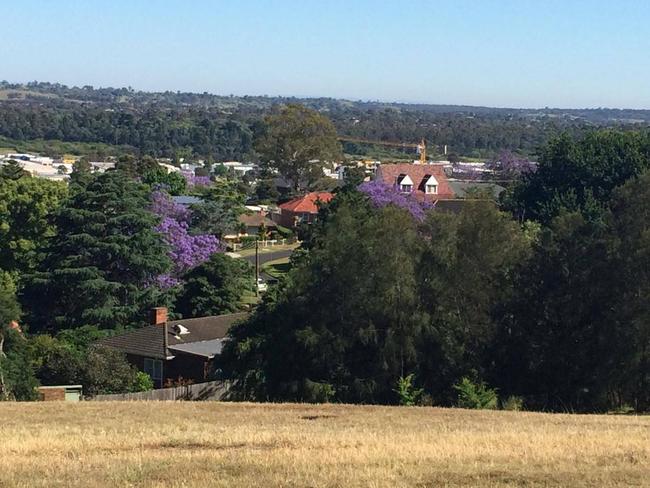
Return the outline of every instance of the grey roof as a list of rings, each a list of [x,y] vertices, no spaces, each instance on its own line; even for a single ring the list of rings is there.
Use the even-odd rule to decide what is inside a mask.
[[[226,337],[229,328],[235,323],[248,317],[248,313],[235,313],[225,315],[204,317],[188,319],[174,320],[168,322],[168,350],[166,351],[164,345],[164,327],[152,325],[100,340],[98,344],[115,348],[127,354],[160,359],[165,359],[173,355],[172,347],[210,341]],[[174,331],[174,327],[177,323],[188,330],[189,334],[177,335]]]
[[[467,195],[467,191],[474,188],[491,191],[494,197],[497,198],[505,189],[505,188],[497,184],[489,182],[481,182],[453,180],[449,179],[448,182],[457,198],[465,198]]]
[[[185,353],[210,358],[221,353],[225,339],[219,338],[220,339],[215,339],[197,342],[193,342],[171,346],[169,347],[169,351]]]
[[[202,202],[202,199],[200,197],[185,195],[180,195],[178,196],[172,196],[172,199],[174,203],[182,205],[190,205],[197,204]]]

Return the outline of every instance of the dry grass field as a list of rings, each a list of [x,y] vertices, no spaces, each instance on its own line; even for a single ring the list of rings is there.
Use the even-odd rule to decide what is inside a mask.
[[[223,403],[58,403],[0,404],[0,486],[68,486],[251,487],[295,486],[304,487],[483,486],[650,486],[650,417],[556,415],[507,412],[485,412],[429,408],[233,404]]]

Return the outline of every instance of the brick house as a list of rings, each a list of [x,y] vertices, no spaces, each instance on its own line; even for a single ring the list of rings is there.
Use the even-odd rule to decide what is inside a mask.
[[[125,353],[128,361],[138,369],[150,375],[156,388],[162,387],[167,380],[173,381],[181,378],[198,383],[211,380],[215,372],[214,360],[221,352],[228,330],[233,324],[246,318],[249,314],[241,313],[168,321],[166,307],[153,309],[151,325],[98,341],[98,344],[114,348]]]
[[[455,195],[446,175],[442,164],[419,164],[402,163],[398,164],[388,164],[379,166],[375,174],[375,180],[383,181],[385,184],[396,187],[400,192],[413,194],[419,200],[427,200],[432,202],[440,200],[447,200],[454,199]]]
[[[302,223],[312,223],[316,218],[319,209],[318,204],[329,202],[333,198],[333,194],[328,192],[312,192],[300,197],[296,198],[279,205],[280,213],[275,215],[276,222],[281,226],[293,228]]]

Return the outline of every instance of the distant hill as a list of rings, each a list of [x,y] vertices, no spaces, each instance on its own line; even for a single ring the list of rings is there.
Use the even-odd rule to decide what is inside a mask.
[[[263,117],[276,106],[289,103],[300,103],[328,115],[336,126],[339,134],[360,139],[400,142],[428,141],[433,156],[446,145],[451,152],[470,157],[487,158],[507,148],[525,155],[534,155],[538,146],[560,132],[579,134],[595,128],[614,127],[627,130],[650,125],[650,110],[614,109],[527,109],[445,105],[393,103],[336,99],[253,96],[228,96],[203,93],[137,91],[130,88],[69,87],[58,83],[34,82],[23,84],[0,82],[0,135],[18,141],[40,139],[127,146],[143,153],[171,157],[180,151],[184,154],[227,159],[255,158],[252,141]],[[346,153],[372,157],[385,154],[387,149],[367,144],[344,143]]]

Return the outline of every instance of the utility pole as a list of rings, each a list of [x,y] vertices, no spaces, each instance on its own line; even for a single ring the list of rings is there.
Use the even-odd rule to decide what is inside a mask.
[[[255,285],[256,297],[259,297],[259,241],[256,237],[255,246]]]

